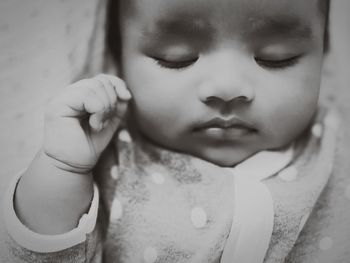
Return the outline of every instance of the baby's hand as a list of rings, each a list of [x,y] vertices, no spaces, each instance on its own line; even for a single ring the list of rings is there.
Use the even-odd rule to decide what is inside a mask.
[[[97,77],[79,81],[65,88],[61,95],[53,99],[49,102],[45,116],[45,126],[44,151],[54,162],[55,165],[61,169],[76,173],[89,173],[96,164],[101,153],[106,147],[119,125],[126,111],[128,101],[131,99],[131,95],[122,80],[114,76],[108,75],[98,75]]]

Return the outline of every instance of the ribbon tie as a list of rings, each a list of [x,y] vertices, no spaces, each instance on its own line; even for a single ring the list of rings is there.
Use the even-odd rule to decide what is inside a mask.
[[[234,176],[233,193],[235,193],[234,210],[232,225],[221,259],[220,263],[262,263],[268,249],[273,229],[274,217],[274,210],[272,197],[268,187],[261,181],[277,173],[288,165],[291,161],[293,157],[293,146],[283,151],[267,151],[259,152],[240,164],[233,168],[227,168]]]

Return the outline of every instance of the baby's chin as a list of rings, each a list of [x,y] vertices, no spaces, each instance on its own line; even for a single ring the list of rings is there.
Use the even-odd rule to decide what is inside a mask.
[[[237,145],[226,146],[216,147],[206,147],[200,148],[190,152],[190,154],[194,156],[218,166],[223,167],[233,167],[253,156],[253,155],[262,151],[280,151],[285,149],[291,146],[291,142],[272,145],[267,146],[263,144]]]
[[[256,153],[260,151],[261,150],[255,149],[257,150],[237,149],[224,150],[216,149],[206,149],[205,151],[201,151],[192,153],[191,154],[196,157],[221,167],[233,167],[247,159]]]

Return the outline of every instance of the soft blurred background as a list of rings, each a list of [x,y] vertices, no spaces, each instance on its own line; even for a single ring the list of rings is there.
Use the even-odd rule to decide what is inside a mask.
[[[106,0],[77,0],[73,1],[63,0],[33,0],[29,1],[11,0],[0,0],[0,155],[0,201],[12,176],[29,163],[40,146],[43,133],[43,107],[46,100],[61,88],[83,75],[93,75],[102,71],[104,51],[104,28]],[[332,0],[331,23],[331,50],[326,62],[323,85],[325,93],[336,101],[346,125],[345,136],[350,136],[350,0]],[[342,161],[346,163],[350,152],[350,140],[344,140]],[[3,235],[1,209],[0,212],[0,256],[7,252],[1,249],[1,239]],[[350,204],[350,186],[345,185],[343,191],[349,191],[348,195]]]

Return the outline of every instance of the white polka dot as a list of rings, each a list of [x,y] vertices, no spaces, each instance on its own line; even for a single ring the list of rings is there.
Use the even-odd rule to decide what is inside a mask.
[[[122,206],[121,202],[117,199],[115,198],[113,201],[111,209],[111,213],[110,218],[115,220],[120,219],[122,216]]]
[[[321,138],[323,132],[323,128],[321,124],[318,123],[313,126],[311,131],[314,137],[319,138]]]
[[[337,117],[334,114],[330,113],[332,114],[328,114],[325,118],[324,122],[326,126],[330,128],[337,129],[338,125],[338,121]]]
[[[193,224],[195,228],[202,228],[206,225],[207,221],[207,217],[206,213],[203,209],[199,207],[196,207],[192,209],[191,214],[191,218],[192,224]]]
[[[149,247],[145,249],[143,254],[144,260],[145,262],[149,263],[153,263],[157,260],[158,254],[155,248],[151,247]]]
[[[111,168],[110,173],[111,177],[115,180],[117,180],[119,176],[118,169],[119,168],[115,165],[114,164]]]
[[[319,248],[322,250],[330,250],[328,249],[332,248],[333,244],[333,240],[329,237],[325,237],[321,239],[319,243]]]
[[[297,179],[298,172],[296,168],[294,166],[290,166],[280,172],[278,176],[283,180],[289,182],[293,181]]]
[[[130,134],[129,135],[128,131],[124,130],[121,130],[119,133],[118,137],[120,141],[126,142],[128,143],[132,142],[132,140]]]
[[[350,185],[348,185],[345,189],[345,194],[346,198],[350,200]]]
[[[152,175],[152,179],[154,183],[159,185],[163,184],[165,180],[163,175],[159,173],[153,173]]]

